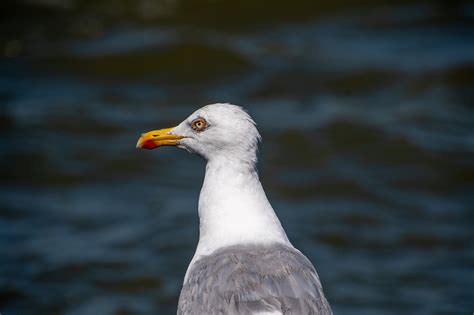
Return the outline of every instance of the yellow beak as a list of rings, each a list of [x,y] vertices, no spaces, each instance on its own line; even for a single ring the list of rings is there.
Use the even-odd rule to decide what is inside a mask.
[[[175,134],[171,134],[170,131],[176,127],[171,127],[173,128],[169,128],[163,129],[150,131],[141,135],[136,145],[137,148],[148,149],[153,149],[157,148],[161,146],[176,146],[179,140],[186,137]]]

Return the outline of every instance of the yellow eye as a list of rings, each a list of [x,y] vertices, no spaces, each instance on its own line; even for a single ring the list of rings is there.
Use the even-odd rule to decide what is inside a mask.
[[[205,129],[207,126],[207,121],[202,118],[196,118],[192,123],[192,128],[197,131],[201,131]]]

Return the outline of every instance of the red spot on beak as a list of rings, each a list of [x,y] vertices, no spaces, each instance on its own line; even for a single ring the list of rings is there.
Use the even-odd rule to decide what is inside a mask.
[[[151,140],[149,140],[145,141],[142,145],[142,148],[147,149],[154,149],[160,146],[155,143],[155,142]]]

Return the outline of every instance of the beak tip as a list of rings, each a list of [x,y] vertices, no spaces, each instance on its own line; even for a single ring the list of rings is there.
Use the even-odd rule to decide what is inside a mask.
[[[184,137],[170,132],[176,127],[171,128],[167,128],[158,130],[153,130],[148,132],[141,135],[137,141],[136,148],[143,149],[147,149],[149,150],[157,148],[161,146],[174,146],[178,145],[178,141]]]

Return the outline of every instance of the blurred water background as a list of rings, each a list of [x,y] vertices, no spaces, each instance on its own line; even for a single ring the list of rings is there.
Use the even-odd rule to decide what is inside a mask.
[[[140,132],[175,125],[200,106],[217,101],[244,105],[256,120],[264,140],[261,147],[260,174],[267,192],[293,243],[315,263],[335,314],[471,314],[474,310],[474,157],[474,1],[314,1],[306,0],[261,2],[257,1],[183,0],[18,0],[1,2],[0,67],[0,186],[0,312],[5,315],[28,314],[115,314],[174,314],[185,271],[198,241],[197,200],[204,173],[204,161],[173,147],[148,152],[134,149]]]

